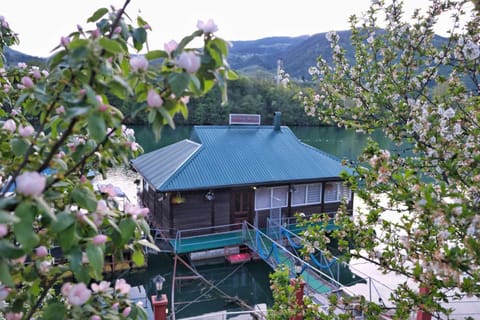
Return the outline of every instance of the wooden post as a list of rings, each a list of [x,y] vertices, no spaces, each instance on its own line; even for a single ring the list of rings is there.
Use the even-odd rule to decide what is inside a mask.
[[[303,300],[305,283],[301,278],[292,278],[294,279],[290,279],[290,284],[295,287],[297,285],[298,287],[295,293],[296,297],[296,301],[295,302],[296,304],[302,311],[295,316],[290,318],[290,320],[303,320],[303,310],[304,304]]]
[[[167,310],[168,300],[166,295],[164,294],[163,293],[158,301],[156,295],[151,296],[151,298],[154,314],[154,320],[167,320]]]
[[[418,311],[417,310],[417,315],[416,319],[419,320],[431,320],[431,314],[423,309],[423,305],[420,305],[420,307]],[[420,295],[424,295],[422,296],[428,295],[429,291],[428,287],[420,286],[419,291]]]

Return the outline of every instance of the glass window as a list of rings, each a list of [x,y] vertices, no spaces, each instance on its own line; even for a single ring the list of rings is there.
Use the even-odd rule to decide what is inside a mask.
[[[307,187],[307,191],[306,195],[307,195],[306,199],[306,203],[310,204],[317,203],[321,203],[321,190],[322,192],[321,184],[319,183],[315,184],[308,184]]]
[[[271,204],[270,188],[257,188],[255,191],[255,210],[268,209],[270,208]]]
[[[292,186],[292,206],[300,206],[310,204],[316,204],[321,203],[322,184],[318,183],[313,184],[308,184],[296,185]]]
[[[306,193],[307,185],[295,185],[291,187],[293,188],[292,189],[291,198],[292,196],[291,202],[292,206],[300,206],[305,204],[306,200]]]
[[[344,186],[342,182],[327,182],[325,185],[325,197],[324,201],[325,203],[330,202],[340,202],[342,198],[345,198],[349,200],[351,199],[351,193],[350,189],[346,186]]]
[[[339,185],[341,185],[337,182],[327,182],[325,185],[325,191],[324,198],[325,196],[324,202],[338,202],[339,200]]]
[[[276,187],[272,188],[272,196],[271,207],[274,208],[286,207],[288,204],[288,189],[287,185],[282,187]]]

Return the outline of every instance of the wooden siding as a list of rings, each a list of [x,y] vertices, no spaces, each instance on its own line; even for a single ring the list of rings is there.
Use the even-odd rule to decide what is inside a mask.
[[[151,188],[146,188],[142,194],[142,200],[144,205],[150,209],[150,215],[153,220],[152,224],[156,227],[170,230],[170,234],[174,236],[177,230],[182,230],[204,228],[203,233],[215,232],[209,229],[212,225],[218,226],[231,224],[231,205],[232,193],[236,190],[228,189],[221,189],[213,190],[215,197],[212,201],[207,200],[205,196],[208,190],[181,192],[181,196],[185,202],[177,204],[172,203],[172,199],[178,195],[176,192],[164,194],[155,191]],[[308,216],[312,214],[325,212],[332,213],[336,212],[340,204],[339,202],[331,202],[312,205],[289,207],[281,208],[282,218],[293,217],[297,213],[303,212]],[[267,227],[267,220],[270,216],[270,210],[261,210],[252,213],[252,215],[257,217],[258,227],[263,228]],[[353,210],[353,193],[351,199],[348,205],[348,209]],[[163,194],[164,200],[160,201]]]

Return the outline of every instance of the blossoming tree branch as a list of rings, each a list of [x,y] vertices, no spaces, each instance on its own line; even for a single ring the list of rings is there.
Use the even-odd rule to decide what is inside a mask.
[[[106,175],[109,168],[125,164],[143,150],[135,141],[134,132],[123,124],[131,115],[121,113],[107,98],[112,95],[132,105],[135,113],[145,113],[158,138],[163,125],[174,126],[173,117],[178,113],[188,116],[188,97],[204,95],[216,84],[225,92],[227,80],[237,77],[225,63],[229,45],[214,35],[218,28],[212,20],[198,22],[198,30],[178,42],[172,40],[161,49],[139,54],[146,46],[150,25],[140,17],[133,22],[126,17],[127,0],[121,9],[99,8],[88,20],[94,27],[88,30],[79,25],[76,31],[61,38],[45,70],[21,63],[13,68],[0,61],[0,142],[0,309],[6,319],[101,319],[146,318],[143,308],[128,300],[130,286],[121,278],[112,284],[102,279],[105,255],[120,255],[126,250],[131,251],[134,263],[143,265],[145,246],[154,248],[146,219],[149,210],[129,205],[122,212],[108,190],[96,190],[88,178],[90,172]],[[0,50],[18,42],[16,34],[10,28],[5,17],[0,17]],[[202,38],[205,45],[200,49],[188,48],[194,38]],[[52,248],[58,248],[66,262],[58,263],[51,254]],[[158,63],[149,65],[154,58]]]
[[[337,33],[332,32],[327,35],[332,51],[332,57],[319,57],[315,66],[309,70],[318,85],[315,89],[301,93],[306,112],[322,120],[362,132],[380,130],[398,145],[398,150],[380,150],[376,143],[371,142],[356,163],[355,175],[346,179],[368,208],[352,218],[347,212],[338,212],[336,223],[342,227],[331,234],[337,240],[346,260],[359,259],[376,265],[381,271],[402,276],[404,280],[387,297],[395,306],[395,310],[387,310],[381,305],[364,303],[362,307],[365,314],[374,317],[381,313],[389,312],[399,319],[405,319],[418,310],[439,317],[448,315],[466,299],[480,296],[480,110],[480,17],[472,2],[465,0],[451,1],[432,1],[426,10],[416,10],[410,18],[405,16],[401,1],[373,1],[366,15],[350,17],[354,58],[349,59]],[[316,230],[307,237],[307,249],[315,245],[324,247],[329,240],[324,230]],[[437,23],[442,17],[450,17],[452,23],[447,37],[440,41],[435,34]],[[340,307],[344,300],[334,300]]]

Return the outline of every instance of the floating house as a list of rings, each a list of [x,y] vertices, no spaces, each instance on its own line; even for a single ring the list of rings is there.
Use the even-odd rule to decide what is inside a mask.
[[[259,228],[266,227],[268,218],[281,222],[299,212],[309,215],[315,213],[335,213],[344,197],[348,200],[348,208],[353,209],[353,195],[350,189],[344,185],[340,176],[341,172],[348,169],[335,157],[300,141],[288,127],[281,125],[281,114],[276,112],[273,125],[260,125],[260,115],[230,115],[229,125],[221,126],[195,126],[190,138],[161,148],[143,155],[131,161],[132,166],[142,177],[141,200],[144,206],[150,208],[151,222],[157,227],[170,230],[173,235],[177,230],[200,229],[208,233],[210,227],[239,224],[245,220]]]

